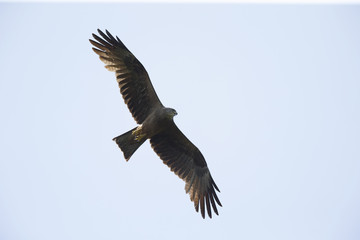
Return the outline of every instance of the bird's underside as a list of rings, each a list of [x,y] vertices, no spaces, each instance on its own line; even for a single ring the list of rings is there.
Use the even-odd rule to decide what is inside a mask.
[[[215,189],[219,191],[211,175],[206,162],[203,156],[197,147],[189,141],[185,135],[180,131],[172,119],[176,114],[176,110],[169,108],[165,108],[160,101],[152,85],[148,75],[144,67],[136,58],[125,46],[118,37],[114,38],[106,29],[106,34],[99,30],[97,31],[101,37],[93,34],[94,41],[90,39],[94,52],[99,55],[100,59],[105,63],[105,67],[110,71],[115,72],[116,77],[122,96],[132,115],[139,126],[113,139],[118,145],[123,152],[126,160],[129,160],[133,153],[148,139],[153,149],[168,167],[178,176],[185,181],[185,192],[190,194],[190,198],[194,203],[196,211],[200,209],[202,217],[205,218],[205,207],[210,218],[212,217],[212,210],[218,215],[217,205],[222,206],[217,196]]]

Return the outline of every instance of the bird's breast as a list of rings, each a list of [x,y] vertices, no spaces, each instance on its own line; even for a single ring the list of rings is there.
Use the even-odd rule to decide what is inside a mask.
[[[166,112],[160,110],[155,110],[148,116],[142,124],[142,133],[143,131],[146,135],[148,139],[155,135],[169,127],[173,120],[168,117],[166,113]]]

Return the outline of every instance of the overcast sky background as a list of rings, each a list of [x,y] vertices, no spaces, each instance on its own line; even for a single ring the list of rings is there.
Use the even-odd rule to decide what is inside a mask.
[[[0,127],[0,240],[127,239],[194,239],[301,240],[360,239],[360,6],[310,5],[187,4],[2,4],[0,8]],[[134,127],[135,123],[121,98],[114,74],[104,68],[88,41],[97,28],[106,29],[118,36],[144,65],[162,102],[178,111],[175,122],[205,156],[214,179],[221,191],[219,197],[223,205],[218,216],[203,220],[185,193],[184,183],[165,166],[146,142],[127,163],[122,153],[111,139]]]

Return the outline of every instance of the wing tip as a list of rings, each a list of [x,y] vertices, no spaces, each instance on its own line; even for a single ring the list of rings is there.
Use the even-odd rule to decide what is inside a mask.
[[[98,28],[97,30],[100,35],[101,35],[105,34]]]

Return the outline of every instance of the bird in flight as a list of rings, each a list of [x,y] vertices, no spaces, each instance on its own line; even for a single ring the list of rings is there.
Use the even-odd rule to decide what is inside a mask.
[[[138,126],[127,132],[113,139],[123,152],[127,162],[137,149],[148,139],[153,149],[166,165],[178,176],[185,181],[185,190],[190,196],[190,200],[194,202],[195,209],[198,213],[200,205],[201,216],[205,219],[205,206],[210,219],[212,216],[212,209],[218,216],[217,204],[222,207],[215,190],[220,192],[211,175],[206,162],[202,154],[199,150],[179,129],[174,122],[173,117],[178,114],[174,109],[165,107],[160,101],[153,87],[147,72],[143,66],[131,52],[126,47],[117,36],[113,37],[106,29],[105,33],[98,29],[99,36],[92,33],[94,40],[90,39],[90,43],[94,46],[93,50],[105,64],[106,69],[114,72],[123,98]]]

